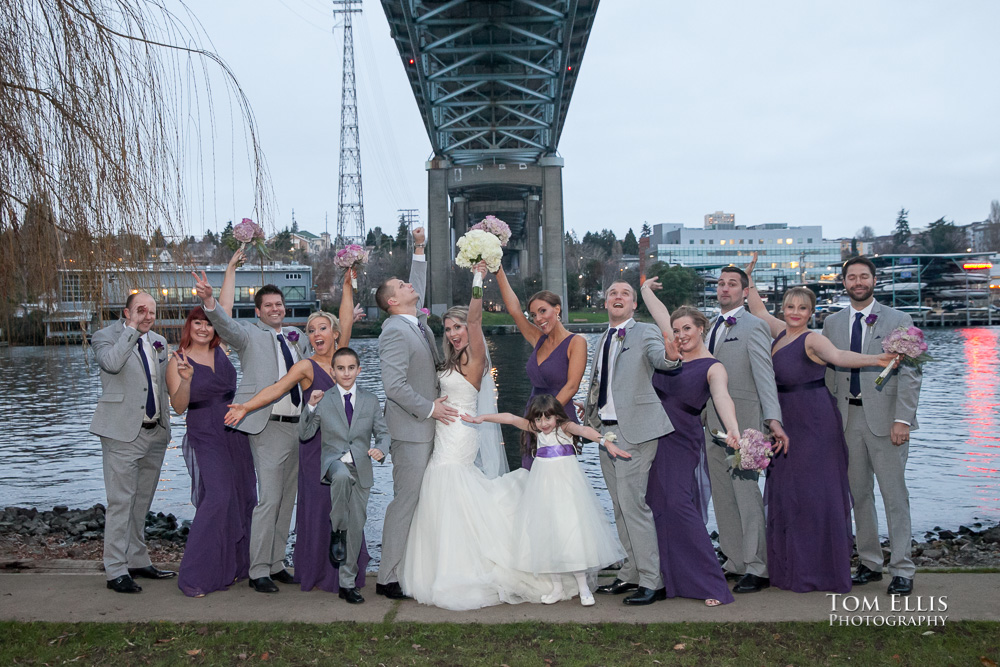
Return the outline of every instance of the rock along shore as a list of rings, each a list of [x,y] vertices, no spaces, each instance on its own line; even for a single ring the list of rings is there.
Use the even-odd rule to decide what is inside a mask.
[[[0,566],[17,567],[11,563],[26,560],[51,560],[55,559],[102,560],[105,506],[98,504],[86,509],[70,509],[66,506],[57,506],[48,511],[40,511],[35,508],[5,507],[0,515]],[[914,541],[913,558],[918,568],[1000,568],[1000,525],[984,526],[978,521],[969,526],[960,526],[955,530],[942,529],[939,525],[924,534],[924,542]],[[148,512],[145,529],[153,562],[179,562],[182,556],[191,520],[178,521],[174,515]],[[888,541],[883,541],[886,563],[889,556]],[[712,539],[717,541],[718,535],[713,532]]]

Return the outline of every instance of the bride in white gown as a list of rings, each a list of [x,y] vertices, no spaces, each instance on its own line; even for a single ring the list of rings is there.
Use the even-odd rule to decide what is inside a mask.
[[[514,517],[527,480],[527,471],[520,470],[491,479],[475,464],[479,447],[479,430],[474,426],[457,420],[436,427],[433,453],[424,476],[401,567],[400,584],[404,592],[422,603],[455,610],[473,609],[502,603],[537,602],[553,588],[551,581],[511,569]],[[481,384],[487,371],[485,344],[481,329],[482,299],[472,299],[466,321],[460,308],[445,313],[445,369],[439,372],[442,396],[461,413],[477,415]]]

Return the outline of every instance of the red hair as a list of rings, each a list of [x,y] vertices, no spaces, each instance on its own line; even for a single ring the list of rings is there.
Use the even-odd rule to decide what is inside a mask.
[[[191,335],[192,321],[199,320],[209,321],[202,307],[200,306],[195,306],[188,315],[183,328],[180,341],[180,350],[186,350],[190,347],[192,339]],[[209,344],[209,349],[213,349],[221,343],[221,339],[217,332],[215,332]]]

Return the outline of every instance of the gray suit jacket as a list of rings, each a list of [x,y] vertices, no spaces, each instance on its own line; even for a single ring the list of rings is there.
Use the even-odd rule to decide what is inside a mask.
[[[427,325],[427,316],[420,311],[426,288],[426,261],[411,261],[410,282],[420,297],[417,306],[417,321],[424,326],[424,331],[400,315],[392,315],[384,321],[379,339],[379,350],[381,374],[385,396],[385,418],[392,439],[413,442],[432,442],[434,438],[435,420],[428,418],[439,392],[437,373],[438,354],[433,334]]]
[[[329,389],[313,411],[304,407],[299,426],[299,438],[304,441],[312,438],[320,426],[322,441],[321,468],[321,480],[328,483],[330,467],[349,451],[354,461],[360,485],[364,488],[371,488],[373,484],[372,464],[368,452],[373,434],[376,438],[375,447],[385,454],[389,451],[389,436],[378,399],[373,393],[356,386],[357,395],[352,397],[353,413],[351,422],[348,426],[345,408],[339,389],[335,386]]]
[[[880,387],[873,382],[882,369],[878,367],[861,368],[861,391],[862,405],[869,428],[876,436],[888,436],[894,421],[901,420],[909,423],[912,431],[918,428],[916,413],[922,376],[912,366],[900,365]],[[876,322],[865,335],[862,354],[881,354],[883,339],[895,328],[912,326],[912,318],[907,314],[875,301],[871,313],[877,316]],[[837,348],[850,350],[851,308],[846,308],[824,319],[823,333]],[[846,428],[848,413],[846,400],[849,394],[851,369],[829,366],[826,373],[827,386],[836,399]]]
[[[717,333],[714,355],[725,367],[728,375],[728,388],[735,405],[738,425],[741,431],[750,428],[762,431],[764,421],[774,419],[780,422],[782,417],[778,400],[771,354],[772,337],[766,323],[743,308],[735,317],[737,323],[730,327],[723,324]],[[706,424],[712,429],[725,431],[711,397],[706,406]]]
[[[645,323],[638,323],[633,320],[627,329],[624,341],[620,343],[613,341],[611,345],[622,345],[614,361],[611,389],[621,434],[628,442],[636,444],[656,439],[675,430],[651,383],[654,370],[669,370],[680,367],[680,363],[666,360],[662,334],[658,327]],[[598,407],[600,366],[598,353],[594,358],[585,408],[585,423],[600,431],[601,425]],[[606,330],[598,343],[602,348],[610,330]]]
[[[134,329],[124,327],[124,321],[120,320],[94,333],[91,343],[100,371],[102,394],[98,401],[90,429],[96,435],[130,443],[138,436],[144,418],[148,386],[137,344],[139,333]],[[166,339],[150,330],[148,335],[151,342],[158,342],[162,347],[156,353],[159,412],[159,423],[169,431],[169,397],[165,376],[168,358]]]
[[[245,402],[262,389],[278,381],[278,355],[271,328],[258,321],[251,322],[236,322],[217,305],[212,311],[205,311],[208,318],[224,342],[237,352],[241,366],[241,379],[234,398],[235,403]],[[249,434],[257,434],[264,430],[271,413],[271,406],[266,406],[247,414],[234,428]],[[295,347],[301,360],[311,355],[311,348],[306,337],[297,328],[285,326],[282,331],[290,347]],[[299,340],[294,343],[287,340],[289,331],[299,334]]]

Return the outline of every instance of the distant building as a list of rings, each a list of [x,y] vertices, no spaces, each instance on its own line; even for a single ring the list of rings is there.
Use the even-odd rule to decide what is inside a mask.
[[[655,261],[686,266],[716,275],[723,266],[733,265],[741,267],[749,262],[753,252],[759,253],[757,273],[764,281],[781,275],[800,283],[830,278],[827,266],[840,264],[840,242],[823,240],[821,226],[790,227],[784,223],[773,223],[751,226],[741,226],[730,229],[707,229],[690,228],[674,223],[654,225],[647,258],[647,262],[655,257]]]
[[[735,228],[735,214],[729,213],[725,213],[722,211],[717,211],[714,213],[704,215],[704,229],[730,230]]]
[[[292,250],[300,250],[310,254],[318,254],[330,248],[331,246],[331,238],[330,234],[325,232],[319,235],[303,230],[291,233]]]

